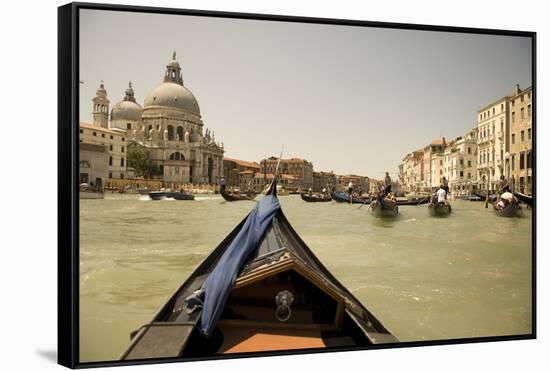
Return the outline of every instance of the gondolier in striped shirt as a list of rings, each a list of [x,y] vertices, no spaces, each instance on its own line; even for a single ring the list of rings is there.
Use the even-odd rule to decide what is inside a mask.
[[[504,176],[505,175],[501,175],[499,181],[499,193],[502,194],[506,192],[510,192],[510,187],[508,182]]]

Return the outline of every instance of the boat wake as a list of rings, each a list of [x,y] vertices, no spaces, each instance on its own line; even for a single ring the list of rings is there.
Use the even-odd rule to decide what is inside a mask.
[[[409,223],[407,222],[413,222],[417,221],[416,218],[410,218],[412,219],[408,219],[403,222]]]
[[[137,198],[141,201],[149,201],[152,199],[147,195],[142,195]]]
[[[204,200],[220,200],[220,198],[218,197],[195,197],[195,200],[201,201]]]

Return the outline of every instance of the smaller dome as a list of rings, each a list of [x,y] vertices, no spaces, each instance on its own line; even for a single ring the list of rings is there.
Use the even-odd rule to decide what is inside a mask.
[[[124,101],[119,102],[113,106],[111,113],[111,120],[140,121],[142,114],[142,107],[138,104],[132,101],[126,100],[122,100]]]

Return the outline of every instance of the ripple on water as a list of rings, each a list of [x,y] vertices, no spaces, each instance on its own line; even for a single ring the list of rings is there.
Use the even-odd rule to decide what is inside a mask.
[[[511,220],[497,217],[480,203],[455,201],[452,213],[448,218],[430,218],[426,205],[399,207],[400,217],[394,220],[377,220],[370,215],[365,207],[358,209],[356,205],[330,203],[316,204],[304,203],[298,195],[279,198],[285,214],[298,233],[317,256],[340,281],[401,340],[435,339],[529,333],[531,325],[531,212],[525,211],[523,217]],[[82,351],[88,361],[116,359],[128,342],[128,334],[149,320],[194,269],[231,231],[254,206],[253,202],[226,203],[218,196],[200,195],[195,201],[159,202],[141,202],[143,196],[114,194],[103,200],[81,203],[80,214],[81,248],[80,253],[81,333],[81,344],[93,344],[93,350]]]

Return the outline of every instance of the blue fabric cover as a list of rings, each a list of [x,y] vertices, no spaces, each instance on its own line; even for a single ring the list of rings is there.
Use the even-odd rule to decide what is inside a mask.
[[[274,216],[280,208],[279,202],[276,196],[272,195],[266,195],[258,202],[256,206],[249,214],[243,226],[221,257],[214,269],[209,275],[201,289],[202,302],[202,310],[199,330],[203,335],[208,337],[212,332],[223,311],[225,305],[237,276],[243,265],[252,252],[258,248],[261,238],[271,223]]]

